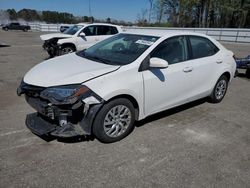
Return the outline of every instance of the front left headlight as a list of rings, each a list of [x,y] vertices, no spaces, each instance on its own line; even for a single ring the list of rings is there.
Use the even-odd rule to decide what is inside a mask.
[[[51,103],[56,104],[72,104],[76,102],[80,97],[84,95],[88,95],[90,93],[90,89],[88,87],[81,85],[71,85],[67,86],[61,86],[48,88],[42,91],[40,94],[41,97],[50,101]]]

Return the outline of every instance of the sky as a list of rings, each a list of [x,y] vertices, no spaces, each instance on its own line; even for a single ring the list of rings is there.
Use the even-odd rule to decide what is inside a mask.
[[[30,9],[34,9],[39,11],[46,10],[64,12],[68,12],[73,14],[76,16],[89,16],[89,1],[91,5],[91,12],[94,17],[98,19],[105,19],[109,17],[114,19],[128,21],[136,21],[138,13],[141,13],[142,9],[149,9],[149,1],[147,0],[0,0],[0,10],[3,9],[3,10],[11,8],[17,9],[15,10],[18,11],[24,8]]]

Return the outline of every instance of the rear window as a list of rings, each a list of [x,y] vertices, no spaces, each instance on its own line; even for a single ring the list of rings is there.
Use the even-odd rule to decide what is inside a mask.
[[[190,44],[191,42],[192,54],[192,59],[195,59],[204,57],[211,56],[215,54],[219,51],[218,47],[217,47],[208,39],[203,37],[193,36],[189,36]]]
[[[98,27],[97,34],[98,35],[111,35],[119,33],[118,32],[116,28],[111,26],[96,26]]]

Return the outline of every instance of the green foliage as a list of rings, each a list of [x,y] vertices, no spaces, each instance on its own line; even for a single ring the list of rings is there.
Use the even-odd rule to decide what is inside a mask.
[[[9,14],[9,18],[12,20],[18,19],[17,18],[17,14],[15,10],[16,9],[7,9],[7,11],[5,11]]]
[[[42,11],[42,20],[48,23],[74,23],[75,20],[73,15],[68,13],[61,13],[54,11]]]
[[[241,27],[250,27],[250,0],[154,0],[154,7],[155,23],[159,23],[166,22],[171,23],[172,26],[183,27],[236,27],[240,28]]]

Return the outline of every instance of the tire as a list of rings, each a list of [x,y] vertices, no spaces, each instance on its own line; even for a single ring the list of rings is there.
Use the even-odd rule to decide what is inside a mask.
[[[135,110],[133,104],[127,99],[122,98],[118,98],[118,99],[113,100],[103,106],[101,110],[98,113],[94,121],[93,126],[93,133],[96,138],[101,142],[105,143],[109,143],[116,142],[122,139],[128,135],[134,128],[135,114]]]
[[[7,26],[6,28],[4,28],[5,31],[9,31],[8,30]]]
[[[214,88],[212,93],[209,98],[209,102],[213,103],[217,103],[221,102],[225,95],[227,91],[228,83],[228,78],[224,75],[222,75],[217,82]]]
[[[56,57],[55,56],[55,54],[49,51],[46,52],[48,53],[50,58]]]
[[[249,78],[250,78],[250,71],[249,67],[246,71],[246,77]]]
[[[60,51],[60,55],[63,55],[75,52],[75,48],[72,46],[68,45],[63,47],[62,48]]]
[[[24,27],[23,32],[27,32],[27,28],[25,28]]]

